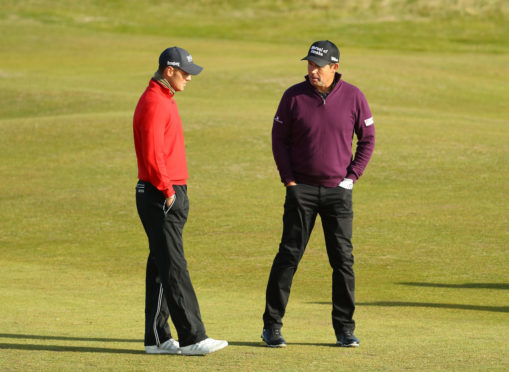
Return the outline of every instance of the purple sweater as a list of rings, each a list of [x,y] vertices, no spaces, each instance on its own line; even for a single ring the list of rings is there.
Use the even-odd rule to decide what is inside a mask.
[[[317,186],[336,187],[345,178],[350,178],[355,182],[362,174],[370,159],[375,145],[375,130],[372,115],[365,97],[358,88],[342,80],[340,74],[336,74],[336,84],[325,100],[309,82],[307,76],[305,81],[289,88],[283,95],[274,119],[272,133],[272,146],[274,158],[283,184],[293,181]],[[354,132],[358,138],[355,157],[352,157],[352,144]]]

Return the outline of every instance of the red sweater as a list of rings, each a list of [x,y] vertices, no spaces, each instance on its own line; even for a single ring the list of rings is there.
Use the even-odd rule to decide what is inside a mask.
[[[188,177],[182,124],[176,103],[170,90],[153,80],[150,80],[148,87],[139,99],[134,115],[133,122],[134,141],[138,165],[138,178],[143,181],[149,182],[162,192],[166,198],[171,197],[174,193],[172,185],[185,185]]]

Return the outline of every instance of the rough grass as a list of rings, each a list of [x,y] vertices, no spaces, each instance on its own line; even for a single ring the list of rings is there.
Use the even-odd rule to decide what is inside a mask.
[[[0,370],[318,370],[506,370],[509,301],[507,195],[508,91],[509,62],[504,1],[442,3],[431,1],[346,1],[340,10],[332,1],[297,2],[213,2],[204,0],[191,4],[158,2],[82,1],[3,1],[0,14],[0,178]],[[372,107],[378,128],[375,155],[355,190],[355,244],[358,309],[356,315],[362,346],[357,350],[335,349],[330,319],[330,272],[318,224],[295,279],[283,332],[289,343],[287,350],[269,350],[259,343],[266,280],[281,232],[282,190],[270,151],[271,119],[284,88],[301,80],[306,70],[300,60],[313,39],[327,37],[341,44],[343,78],[363,89]],[[190,270],[210,336],[229,339],[231,346],[222,352],[204,358],[150,357],[142,353],[144,274],[147,244],[133,204],[136,167],[131,131],[132,111],[154,68],[158,52],[173,43],[188,48],[205,68],[177,98],[185,127],[190,177],[191,215],[184,234]]]
[[[509,4],[503,0],[431,0],[345,0],[340,2],[329,0],[244,1],[234,0],[220,2],[207,0],[189,2],[180,0],[139,2],[134,0],[120,1],[84,1],[77,3],[67,0],[53,1],[50,6],[44,0],[24,1],[5,0],[3,6],[2,18],[6,24],[27,27],[38,25],[64,27],[73,31],[80,30],[104,31],[129,35],[156,35],[160,36],[213,38],[281,44],[309,44],[314,40],[326,38],[337,39],[341,46],[364,46],[370,48],[408,50],[507,53],[509,44],[509,24],[505,21],[509,12]]]

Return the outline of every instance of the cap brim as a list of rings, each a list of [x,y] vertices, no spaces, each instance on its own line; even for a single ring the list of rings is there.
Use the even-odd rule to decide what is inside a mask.
[[[196,75],[200,73],[203,69],[204,68],[200,66],[195,64],[191,64],[184,67],[180,67],[182,70],[191,75]]]
[[[306,60],[314,62],[317,66],[322,67],[330,63],[330,62],[325,61],[316,56],[311,55],[310,57],[309,55],[305,57],[300,60]]]

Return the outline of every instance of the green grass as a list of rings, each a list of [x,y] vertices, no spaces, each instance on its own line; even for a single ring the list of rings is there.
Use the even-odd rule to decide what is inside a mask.
[[[509,53],[507,7],[504,1],[345,1],[341,9],[332,1],[191,2],[81,1],[2,1],[0,14],[0,248],[0,370],[240,370],[244,371],[423,370],[508,370],[507,344],[509,303],[508,145],[509,141]],[[356,188],[354,237],[357,280],[357,332],[362,344],[358,350],[335,349],[330,317],[330,272],[320,226],[316,228],[295,279],[283,331],[289,345],[285,350],[269,350],[260,343],[265,284],[280,238],[283,191],[270,151],[271,120],[284,89],[303,78],[306,66],[300,61],[312,40],[328,38],[340,44],[343,79],[360,87],[370,102],[377,126],[377,145],[371,162]],[[172,44],[187,48],[205,69],[177,98],[184,123],[189,170],[190,218],[185,230],[186,256],[209,336],[230,340],[230,348],[204,358],[154,357],[142,354],[144,277],[147,243],[133,203],[136,168],[131,129],[132,112],[154,69],[159,51]]]

